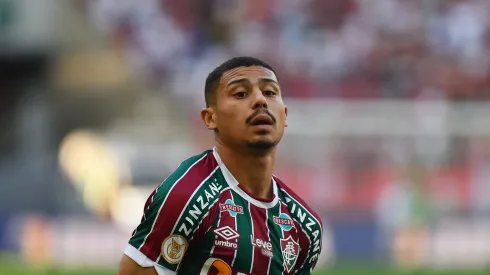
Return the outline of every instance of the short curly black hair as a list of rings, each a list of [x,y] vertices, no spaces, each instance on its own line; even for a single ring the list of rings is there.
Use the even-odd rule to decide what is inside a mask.
[[[215,103],[216,97],[215,93],[218,86],[223,73],[238,67],[243,67],[258,66],[263,67],[270,70],[276,74],[276,73],[272,67],[264,61],[254,57],[242,56],[240,57],[235,57],[226,61],[217,67],[207,76],[205,84],[205,99],[206,107],[210,107],[210,104]]]

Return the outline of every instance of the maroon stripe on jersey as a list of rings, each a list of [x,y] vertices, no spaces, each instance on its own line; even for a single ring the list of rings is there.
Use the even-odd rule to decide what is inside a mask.
[[[312,215],[317,219],[320,224],[320,225],[323,229],[322,221],[320,217],[313,209],[309,207],[307,203],[302,199],[290,188],[283,182],[278,178],[274,176],[274,178],[279,188],[284,190],[294,199],[302,206]]]
[[[297,269],[299,269],[307,258],[309,251],[310,241],[299,223],[293,218],[294,223],[294,228],[288,231],[283,231],[284,239],[286,239],[291,236],[298,241],[300,249],[298,258],[293,269],[288,273],[285,267],[283,274],[294,274]],[[292,215],[289,211],[289,209],[285,203],[281,201],[281,213],[285,213],[292,217]]]
[[[190,246],[187,250],[185,256],[184,254],[184,259],[186,259],[187,253],[193,249],[192,245],[199,244],[205,235],[211,228],[216,219],[219,214],[219,199],[217,199],[210,207],[208,212],[204,215],[200,223],[192,234],[189,240]],[[188,261],[185,261],[184,264],[188,264]],[[208,272],[209,275],[214,274]],[[179,270],[181,266],[179,263]],[[192,262],[192,259],[189,260]]]
[[[282,229],[283,239],[288,239],[290,236],[293,237],[296,241],[297,237],[297,230],[298,228],[296,224],[295,223],[295,227],[288,231]],[[280,209],[280,213],[284,213],[289,215],[290,217],[291,215],[287,206],[284,202],[281,201]],[[285,263],[282,275],[283,274],[293,274],[293,269],[288,273]],[[279,256],[283,258],[284,261],[284,256],[282,255]]]
[[[295,220],[294,222],[297,229],[299,242],[300,246],[301,252],[298,258],[295,266],[291,273],[292,274],[294,274],[299,268],[303,266],[305,262],[308,258],[309,250],[311,244],[307,234],[301,228],[299,223]]]
[[[272,245],[269,238],[269,234],[267,224],[267,209],[257,207],[250,203],[250,213],[253,220],[253,230],[252,243],[254,247],[254,256],[251,271],[252,274],[263,274],[263,272],[269,268],[269,263],[271,259],[272,253]]]
[[[156,194],[158,187],[154,189],[148,198],[145,204],[144,208],[144,212],[145,214],[148,210],[150,206],[153,201],[154,195]],[[142,222],[144,218],[143,216],[142,220]]]
[[[180,214],[183,210],[187,202],[195,190],[209,175],[218,165],[212,153],[209,153],[192,167],[179,181],[175,183],[171,190],[168,194],[161,208],[150,233],[148,235],[144,243],[140,249],[140,251],[151,259],[158,259],[160,249],[155,249],[154,245],[162,245],[157,240],[162,240],[171,234],[174,226],[178,221]]]
[[[201,241],[201,240],[204,236],[209,230],[212,226],[216,219],[219,214],[219,197],[210,207],[208,212],[204,215],[201,222],[197,227],[190,240],[195,240],[193,241],[197,243]],[[226,191],[226,189],[223,190]]]
[[[153,199],[158,187],[154,189],[146,201],[144,207],[144,212],[142,213],[146,213],[148,210],[150,206],[153,201]],[[144,215],[143,215],[140,221],[142,223],[147,217]],[[136,234],[137,229],[136,229],[132,231],[132,235],[133,237],[135,233]]]
[[[212,258],[218,255],[221,260],[225,261],[228,265],[232,266],[233,261],[238,247],[238,241],[239,237],[234,238],[226,240],[226,236],[236,235],[237,231],[236,221],[234,217],[227,211],[221,211],[221,208],[219,213],[220,217],[219,221],[214,231],[215,238],[211,255]],[[228,199],[233,200],[232,190],[228,190],[221,193],[218,204],[224,204]],[[236,247],[232,247],[232,245],[236,245]]]

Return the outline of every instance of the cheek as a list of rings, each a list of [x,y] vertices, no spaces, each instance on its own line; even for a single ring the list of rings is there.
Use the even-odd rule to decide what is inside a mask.
[[[285,121],[286,117],[285,111],[284,107],[277,108],[277,111],[275,113],[275,114],[277,121],[283,123]]]
[[[220,112],[218,118],[218,126],[221,128],[225,129],[229,129],[236,128],[239,123],[239,117],[237,116],[237,112],[233,111],[223,111],[225,112]]]

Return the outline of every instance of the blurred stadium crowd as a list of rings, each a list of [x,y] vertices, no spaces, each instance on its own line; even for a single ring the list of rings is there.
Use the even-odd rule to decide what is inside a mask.
[[[151,75],[158,80],[180,82],[190,79],[193,86],[174,89],[176,93],[195,93],[201,98],[201,83],[204,76],[218,61],[233,55],[252,55],[267,59],[278,70],[286,96],[302,98],[327,98],[360,99],[395,98],[423,100],[437,99],[460,100],[479,100],[488,98],[490,85],[490,25],[489,21],[490,3],[484,0],[436,0],[418,1],[396,0],[278,0],[234,1],[212,0],[197,1],[163,0],[133,1],[100,0],[88,1],[90,13],[100,30],[120,42],[138,72]]]
[[[450,130],[472,119],[449,106],[453,102],[479,102],[489,99],[490,90],[490,2],[483,0],[434,0],[418,1],[396,0],[324,0],[190,1],[155,0],[142,2],[105,0],[92,2],[88,9],[96,25],[122,48],[136,70],[179,97],[194,98],[197,106],[202,106],[202,80],[219,61],[235,55],[254,55],[271,62],[280,76],[282,89],[289,102],[329,100],[345,105],[349,102],[379,102],[370,108],[386,119],[393,112],[380,110],[387,105],[395,109],[397,105],[383,102],[401,100],[407,102],[432,102],[426,108],[408,109],[410,114],[397,121],[410,127],[410,115],[418,122],[419,128],[437,129],[435,135],[413,128],[410,134],[402,136],[381,127],[376,134],[344,134],[342,130],[329,134],[308,144],[315,148],[316,154],[297,143],[308,142],[307,125],[303,126],[304,133],[283,147],[290,153],[284,153],[277,172],[283,175],[331,219],[347,219],[372,220],[385,229],[382,234],[396,234],[397,228],[418,228],[418,224],[427,224],[444,215],[468,219],[487,216],[490,212],[488,173],[490,169],[490,138],[474,134],[471,126],[459,132]],[[329,116],[324,110],[332,103],[306,113],[300,123],[308,123],[312,116]],[[202,132],[195,130],[196,141],[206,147],[210,142],[202,142]],[[360,119],[347,108],[343,111],[360,125]],[[424,233],[409,233],[412,242]],[[319,118],[312,128],[328,122]],[[290,149],[298,146],[305,150],[299,151]],[[329,149],[322,148],[327,142]]]
[[[312,204],[324,218],[325,235],[322,265],[341,262],[370,262],[395,263],[403,266],[482,267],[490,264],[490,101],[490,0],[110,0],[39,0],[36,7],[27,5],[27,0],[0,0],[0,88],[12,94],[0,100],[0,250],[14,251],[33,261],[49,259],[63,265],[114,265],[134,225],[139,221],[145,197],[185,158],[212,145],[213,139],[199,121],[198,112],[204,101],[203,87],[206,76],[214,67],[232,56],[251,55],[264,59],[276,69],[290,114],[288,130],[279,150],[277,173]],[[63,34],[51,48],[41,55],[48,65],[33,69],[32,60],[23,55],[13,56],[8,37],[2,35],[10,18],[6,3],[23,3],[24,17],[30,20],[13,38],[48,23],[45,17],[56,23],[34,39],[56,41],[49,33],[58,27]],[[38,12],[57,16],[33,16]],[[32,45],[22,39],[19,46]]]

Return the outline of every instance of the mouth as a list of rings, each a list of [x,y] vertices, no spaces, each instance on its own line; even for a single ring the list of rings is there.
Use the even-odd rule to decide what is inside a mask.
[[[274,122],[270,116],[266,115],[257,115],[250,123],[250,125],[255,126],[271,126],[275,123]]]

